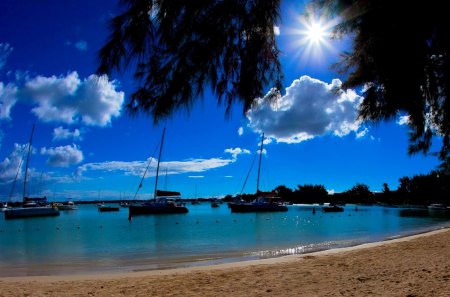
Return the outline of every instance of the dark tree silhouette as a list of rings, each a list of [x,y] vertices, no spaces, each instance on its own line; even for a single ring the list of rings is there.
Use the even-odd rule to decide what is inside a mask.
[[[344,193],[349,198],[351,202],[371,203],[375,202],[373,200],[373,193],[368,189],[370,188],[366,185],[361,183],[358,183],[349,190]]]
[[[111,20],[109,39],[99,53],[100,63],[98,73],[108,73],[128,67],[134,67],[136,78],[139,84],[128,105],[130,112],[143,111],[151,114],[156,122],[181,108],[189,108],[195,100],[201,96],[206,86],[210,86],[220,102],[225,103],[228,111],[233,102],[241,102],[246,112],[258,98],[265,94],[265,88],[273,87],[269,93],[274,99],[280,93],[282,76],[278,57],[279,53],[274,36],[274,26],[279,18],[280,0],[202,0],[198,1],[140,0],[121,0],[125,11]],[[422,3],[403,0],[312,0],[313,6],[332,17],[339,16],[340,21],[335,28],[336,36],[350,33],[354,40],[353,49],[344,55],[341,63],[335,65],[337,70],[347,75],[343,88],[364,87],[364,100],[361,106],[360,119],[377,122],[391,119],[399,114],[409,115],[410,139],[409,153],[429,153],[434,136],[440,136],[443,142],[438,156],[445,162],[450,150],[450,100],[450,20],[445,1],[432,0]]]
[[[318,185],[306,184],[304,185],[298,185],[297,189],[294,193],[294,195],[299,203],[306,203],[325,202],[328,198],[328,193],[324,186],[322,185]]]
[[[276,195],[280,197],[284,200],[287,201],[291,201],[293,198],[293,190],[289,188],[284,185],[280,185],[273,190],[274,191],[278,194]]]
[[[439,155],[441,160],[445,160],[450,150],[450,59],[450,21],[445,1],[432,0],[422,3],[403,0],[392,1],[386,0],[313,0],[315,7],[332,16],[339,16],[341,21],[335,28],[335,32],[338,36],[344,34],[353,34],[353,48],[351,52],[345,53],[340,63],[335,68],[348,75],[343,88],[364,86],[364,100],[361,106],[360,117],[367,121],[389,120],[401,113],[409,116],[410,138],[409,153],[423,152],[428,153],[435,135],[442,136],[443,142]]]
[[[110,73],[115,70],[120,71],[127,67],[134,67],[134,73],[139,85],[128,103],[128,109],[132,112],[142,111],[150,114],[156,122],[171,115],[180,108],[190,108],[193,102],[203,94],[205,86],[209,86],[217,96],[219,103],[225,103],[228,112],[233,103],[241,101],[245,112],[249,109],[256,98],[265,95],[268,86],[275,90],[271,93],[274,98],[281,87],[282,74],[278,58],[279,52],[275,43],[274,26],[279,17],[280,0],[258,0],[254,1],[232,0],[203,0],[197,1],[175,0],[121,0],[124,12],[110,20],[110,37],[99,53],[100,64],[97,73]]]

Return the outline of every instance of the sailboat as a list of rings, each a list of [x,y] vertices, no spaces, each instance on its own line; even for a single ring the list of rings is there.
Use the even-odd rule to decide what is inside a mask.
[[[24,189],[23,194],[22,207],[8,209],[4,211],[4,215],[5,219],[9,219],[30,217],[51,216],[58,216],[60,213],[56,205],[47,205],[47,197],[27,197],[26,194],[27,177],[29,161],[30,154],[35,125],[33,124],[32,130],[29,143],[24,181]]]
[[[257,182],[257,186],[256,197],[253,201],[249,202],[241,201],[232,202],[228,204],[231,209],[231,212],[238,212],[242,213],[249,212],[274,212],[287,211],[288,209],[281,200],[275,193],[271,192],[263,192],[259,190],[260,171],[261,165],[261,161],[263,148],[264,136],[263,132],[261,141],[259,161]]]
[[[132,203],[129,207],[129,215],[130,219],[133,215],[146,214],[173,214],[188,213],[188,209],[183,204],[178,202],[180,198],[181,194],[180,192],[170,191],[164,191],[158,190],[158,181],[160,164],[163,146],[165,131],[165,127],[163,130],[158,160],[156,176],[155,182],[154,199],[141,203]],[[142,186],[142,183],[145,177],[146,172],[150,164],[150,160],[142,178],[136,194]]]

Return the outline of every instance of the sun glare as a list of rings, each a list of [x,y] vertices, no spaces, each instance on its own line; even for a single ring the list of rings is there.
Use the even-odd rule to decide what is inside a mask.
[[[327,33],[325,28],[319,23],[311,23],[306,29],[305,34],[308,41],[312,43],[323,43],[328,33]]]
[[[337,21],[333,19],[329,20],[322,16],[312,13],[307,13],[299,16],[295,25],[291,30],[286,30],[287,34],[292,34],[293,37],[292,44],[295,48],[302,61],[322,62],[327,56],[327,54],[334,51],[332,43],[332,31]]]

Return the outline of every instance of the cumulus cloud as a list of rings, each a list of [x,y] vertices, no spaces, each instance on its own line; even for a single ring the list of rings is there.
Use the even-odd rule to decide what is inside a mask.
[[[71,124],[80,122],[87,125],[98,126],[105,126],[111,123],[112,118],[120,116],[121,111],[124,100],[124,93],[116,91],[116,85],[115,81],[109,81],[107,76],[90,75],[87,79],[81,80],[76,72],[72,72],[65,76],[58,77],[54,76],[48,77],[38,76],[26,82],[23,88],[19,90],[19,94],[20,100],[29,101],[38,106],[32,108],[32,112],[41,120],[45,122],[59,122]]]
[[[53,133],[53,139],[54,141],[63,140],[71,138],[75,140],[81,138],[81,134],[79,129],[75,129],[72,131],[71,131],[60,126],[61,127],[54,128]]]
[[[17,87],[13,84],[8,84],[5,86],[1,81],[0,84],[0,120],[3,119],[10,119],[10,113],[12,108],[15,104],[17,101],[16,95],[17,91]]]
[[[243,127],[239,127],[238,131],[238,135],[241,136],[242,136],[244,132]]]
[[[341,137],[353,132],[357,134],[361,124],[357,119],[358,107],[362,100],[361,96],[357,95],[355,91],[341,89],[342,82],[338,79],[332,80],[331,85],[308,76],[302,76],[286,88],[286,94],[274,102],[270,102],[265,98],[259,98],[257,107],[248,112],[249,125],[254,131],[265,132],[266,136],[276,139],[277,142],[294,143],[298,143],[319,136],[330,134]]]
[[[48,155],[47,164],[51,166],[60,167],[67,167],[81,162],[84,158],[83,153],[77,145],[73,144],[72,146],[69,145],[52,148],[42,148],[40,152],[42,156],[43,155]]]
[[[231,154],[233,159],[236,159],[238,155],[243,154],[250,154],[250,151],[246,149],[236,148],[227,148],[229,149],[225,149],[224,152],[229,153]]]
[[[22,145],[18,144],[14,144],[13,150],[8,157],[5,158],[0,164],[0,184],[5,184],[5,183],[9,184],[13,182],[16,176],[17,172],[20,177],[22,173],[21,165],[23,156],[25,151],[28,146],[27,144]]]

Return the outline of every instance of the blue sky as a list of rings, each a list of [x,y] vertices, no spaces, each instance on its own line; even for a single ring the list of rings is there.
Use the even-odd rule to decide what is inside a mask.
[[[128,72],[111,77],[99,77],[94,74],[97,67],[97,52],[107,38],[107,21],[118,9],[116,0],[78,1],[27,1],[1,0],[0,8],[0,200],[8,200],[17,171],[18,177],[13,195],[14,199],[22,198],[25,161],[21,164],[33,123],[36,124],[29,169],[30,179],[27,188],[30,195],[43,195],[60,200],[68,198],[79,199],[133,197],[145,168],[160,141],[162,130],[167,127],[161,167],[160,188],[179,191],[186,197],[220,196],[239,193],[258,147],[262,131],[267,136],[262,163],[260,189],[270,190],[281,184],[292,188],[305,184],[322,184],[331,192],[346,191],[357,183],[365,183],[374,191],[381,191],[384,181],[393,189],[397,188],[399,177],[430,172],[439,162],[432,156],[407,156],[407,128],[404,117],[379,125],[362,124],[355,119],[362,89],[340,91],[338,95],[330,92],[331,87],[339,88],[343,78],[329,68],[337,60],[341,51],[351,46],[348,41],[329,41],[325,35],[322,42],[313,40],[304,34],[308,24],[299,19],[304,6],[301,1],[283,1],[278,39],[285,80],[281,98],[274,106],[263,103],[245,116],[240,105],[234,105],[230,118],[225,116],[225,107],[218,105],[215,98],[207,91],[189,112],[182,111],[156,126],[147,116],[130,117],[124,107],[135,86]],[[139,196],[142,200],[152,196],[156,163],[153,159]],[[256,165],[243,192],[252,193],[256,191]]]

